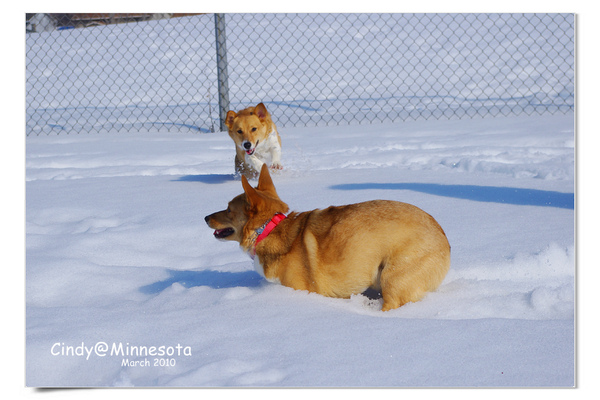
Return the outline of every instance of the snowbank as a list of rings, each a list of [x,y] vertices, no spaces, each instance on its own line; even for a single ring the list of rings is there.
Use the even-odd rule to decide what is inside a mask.
[[[280,195],[295,211],[381,198],[411,202],[433,215],[444,228],[452,247],[452,268],[441,288],[421,301],[382,314],[380,302],[358,295],[348,299],[332,299],[264,282],[254,271],[250,260],[232,243],[216,242],[202,217],[221,208],[242,189],[240,181],[233,176],[233,145],[225,133],[206,134],[154,132],[28,136],[26,144],[26,283],[27,329],[26,373],[29,386],[574,386],[574,139],[573,114],[455,121],[424,121],[354,127],[282,129],[284,171],[273,177]]]

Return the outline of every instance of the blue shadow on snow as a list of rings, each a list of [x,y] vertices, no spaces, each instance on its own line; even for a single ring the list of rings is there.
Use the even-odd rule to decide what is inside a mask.
[[[193,182],[198,182],[210,184],[221,184],[226,182],[238,180],[237,179],[236,175],[232,174],[208,174],[204,175],[188,175],[182,176],[172,181]]]
[[[176,282],[187,288],[202,286],[207,286],[214,289],[218,289],[238,287],[258,287],[263,281],[262,277],[255,271],[233,272],[225,272],[205,270],[195,271],[167,270],[170,275],[168,279],[140,287],[140,292],[147,294],[158,294]]]
[[[574,209],[574,193],[564,193],[560,192],[518,188],[465,185],[451,185],[416,183],[353,183],[349,184],[342,184],[330,186],[330,189],[339,190],[365,190],[370,189],[393,190],[410,190],[435,195],[484,202],[492,202],[505,204],[539,206],[552,207],[568,209]]]

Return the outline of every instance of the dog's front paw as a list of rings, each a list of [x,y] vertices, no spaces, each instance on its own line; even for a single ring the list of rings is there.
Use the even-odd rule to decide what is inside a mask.
[[[275,170],[282,170],[283,168],[283,166],[279,163],[274,163],[270,165],[270,169]]]

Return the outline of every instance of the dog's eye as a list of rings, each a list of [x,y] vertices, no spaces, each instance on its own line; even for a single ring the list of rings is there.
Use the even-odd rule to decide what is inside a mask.
[[[243,132],[241,129],[236,132],[239,134],[243,134]]]
[[[252,128],[252,132],[256,131],[257,129],[258,128],[254,127]]]

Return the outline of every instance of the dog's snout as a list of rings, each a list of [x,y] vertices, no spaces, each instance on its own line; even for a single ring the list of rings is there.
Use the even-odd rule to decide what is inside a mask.
[[[207,224],[208,224],[210,219],[210,214],[208,217],[207,215],[204,219]]]
[[[243,143],[243,147],[247,150],[249,150],[251,148],[252,144],[250,142],[246,141]]]

